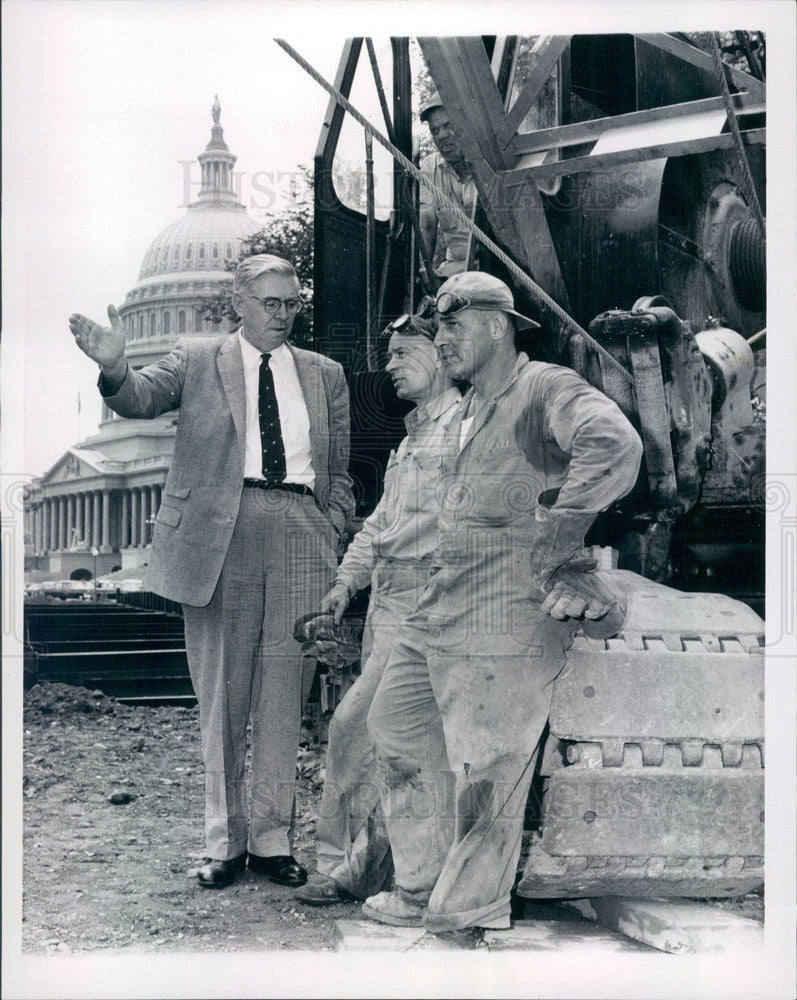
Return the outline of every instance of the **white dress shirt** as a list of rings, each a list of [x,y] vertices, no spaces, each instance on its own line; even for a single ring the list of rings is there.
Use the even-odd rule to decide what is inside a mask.
[[[283,344],[270,352],[269,366],[272,372],[278,407],[286,460],[285,482],[303,484],[313,490],[315,478],[311,457],[310,426],[307,408],[291,351]],[[247,340],[239,329],[246,388],[246,443],[244,477],[263,479],[261,441],[259,417],[259,372],[262,353]]]

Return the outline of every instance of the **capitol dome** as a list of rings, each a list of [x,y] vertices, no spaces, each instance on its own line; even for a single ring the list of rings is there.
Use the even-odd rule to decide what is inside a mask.
[[[237,259],[237,250],[240,240],[250,235],[259,227],[250,217],[242,205],[210,205],[195,203],[190,207],[186,216],[164,229],[154,241],[144,257],[139,276],[139,281],[157,275],[213,270],[223,267],[223,262]]]
[[[155,239],[145,254],[136,284],[119,310],[128,331],[127,355],[135,368],[168,352],[177,336],[219,334],[230,330],[229,322],[213,323],[202,316],[202,303],[232,285],[228,262],[237,261],[241,241],[262,228],[236,199],[233,184],[233,169],[236,159],[225,143],[220,122],[220,105],[217,96],[212,107],[213,123],[210,142],[198,157],[202,179],[197,200],[189,206],[184,217],[166,227]]]

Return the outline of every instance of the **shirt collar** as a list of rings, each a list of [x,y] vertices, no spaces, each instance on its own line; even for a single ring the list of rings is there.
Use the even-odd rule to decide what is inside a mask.
[[[259,350],[244,337],[243,332],[243,327],[238,330],[238,336],[241,347],[244,367],[246,371],[251,371],[259,367],[261,358],[263,353]],[[283,343],[270,352],[271,358],[278,362],[284,359],[285,355],[290,353],[287,345]]]
[[[491,397],[493,401],[508,391],[517,380],[522,370],[529,363],[529,359],[525,352],[519,352],[516,361],[515,365],[504,383],[498,387]],[[465,394],[464,399],[469,401],[475,393],[472,385]]]
[[[441,167],[451,175],[451,177],[459,183],[464,185],[473,180],[473,175],[472,170],[462,181],[456,171],[438,151],[438,155],[440,158]]]
[[[458,389],[451,387],[414,409],[404,418],[405,428],[409,434],[423,423],[429,420],[436,420],[448,409],[452,406],[459,403],[462,397]]]

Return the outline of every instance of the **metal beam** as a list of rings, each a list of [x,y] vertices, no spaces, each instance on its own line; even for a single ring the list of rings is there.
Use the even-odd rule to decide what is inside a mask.
[[[727,132],[723,134],[696,139],[612,152],[595,156],[584,156],[516,170],[508,172],[519,178],[532,177],[537,181],[589,171],[597,172],[632,163],[709,152],[715,150],[732,148],[734,144],[733,136]],[[744,145],[764,144],[766,140],[766,129],[758,129],[741,132]]]
[[[510,97],[509,85],[514,77],[515,68],[519,47],[519,36],[498,36],[491,60],[492,75],[496,81],[496,85],[505,107]]]
[[[421,49],[465,156],[471,166],[479,197],[497,240],[534,278],[557,303],[569,311],[570,305],[536,181],[521,182],[525,188],[520,192],[514,179],[509,182],[496,176],[497,172],[511,172],[517,157],[504,151],[498,139],[496,129],[504,119],[503,106],[484,47],[479,38],[419,38]]]
[[[641,34],[633,36],[638,40],[646,43],[669,53],[700,69],[704,70],[713,76],[713,64],[710,55],[695,46],[677,39],[667,34]],[[751,75],[725,64],[728,72],[734,84],[738,89],[746,91],[762,100],[766,99],[766,85]]]
[[[353,38],[347,40],[344,46],[335,79],[335,87],[347,97],[350,93],[352,84],[356,70],[362,44],[362,38]],[[342,126],[345,113],[334,98],[330,98],[315,154],[316,159],[323,156],[330,147],[334,148]]]
[[[510,144],[522,122],[556,64],[570,43],[571,36],[550,36],[542,44],[538,53],[537,61],[529,78],[506,116],[499,130],[499,140],[505,149]]]
[[[562,148],[597,140],[608,131],[660,122],[708,112],[725,110],[722,96],[703,99],[591,120],[518,134],[511,146],[513,152],[520,155],[556,148]],[[732,96],[738,111],[744,114],[764,113],[767,107],[755,96],[740,94]]]

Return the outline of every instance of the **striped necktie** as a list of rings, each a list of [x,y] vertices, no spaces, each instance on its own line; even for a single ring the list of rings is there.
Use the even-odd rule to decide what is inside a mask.
[[[270,483],[282,483],[286,475],[286,461],[284,444],[282,436],[279,412],[273,376],[269,363],[270,353],[263,353],[259,371],[259,418],[261,438],[263,476]]]

